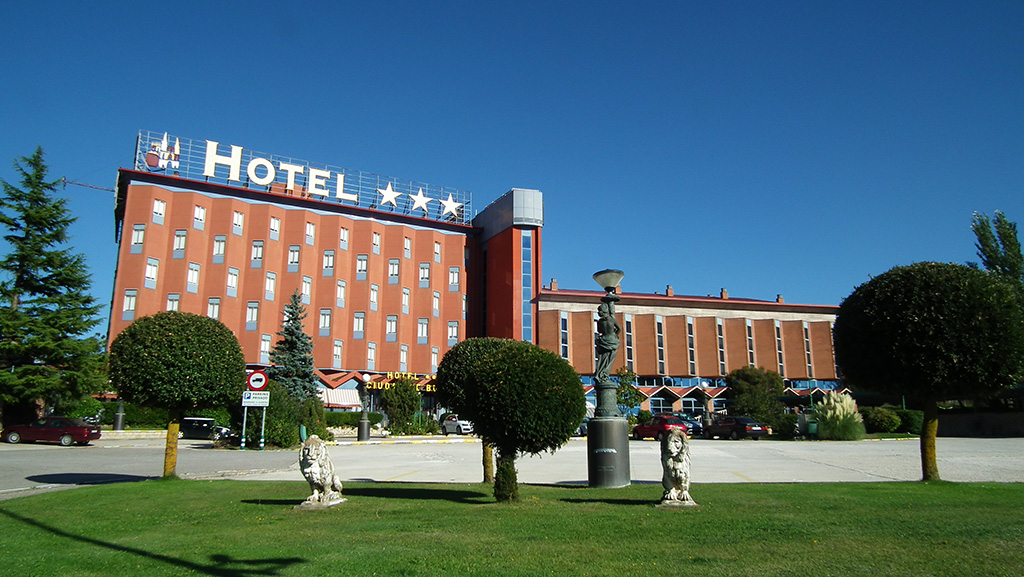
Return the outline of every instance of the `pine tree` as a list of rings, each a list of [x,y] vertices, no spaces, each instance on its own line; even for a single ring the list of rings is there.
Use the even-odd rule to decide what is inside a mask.
[[[1009,221],[1002,212],[996,210],[994,220],[990,220],[987,215],[974,213],[971,226],[976,238],[975,247],[984,269],[997,275],[1014,285],[1024,300],[1024,257],[1018,237],[1016,223]],[[980,268],[976,262],[966,263],[973,268]]]
[[[37,148],[32,157],[23,157],[13,165],[21,177],[21,186],[17,187],[2,179],[3,195],[0,199],[0,223],[9,231],[4,237],[11,250],[0,259],[0,416],[6,422],[32,419],[49,404],[58,403],[61,399],[74,400],[99,389],[105,381],[101,372],[104,362],[101,338],[88,334],[100,321],[96,316],[100,308],[89,293],[91,282],[83,255],[74,253],[67,247],[69,226],[76,220],[56,193],[59,181],[48,181],[42,148]]]
[[[277,333],[280,337],[270,354],[270,360],[273,365],[268,370],[269,377],[285,386],[295,399],[302,400],[316,396],[317,388],[312,355],[313,346],[312,339],[304,330],[303,321],[307,316],[306,309],[301,303],[300,292],[296,291],[291,297],[290,301],[285,307],[284,319],[281,330]]]

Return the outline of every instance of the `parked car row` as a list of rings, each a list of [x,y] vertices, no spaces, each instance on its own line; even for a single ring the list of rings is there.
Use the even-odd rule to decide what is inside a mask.
[[[669,430],[674,428],[681,429],[690,437],[702,437],[706,439],[711,439],[716,437],[733,439],[750,438],[756,440],[767,434],[768,429],[749,417],[717,416],[712,417],[710,424],[705,426],[697,419],[687,414],[679,413],[659,413],[653,417],[649,423],[635,426],[632,430],[632,438],[636,440],[652,438],[660,441],[663,435]]]

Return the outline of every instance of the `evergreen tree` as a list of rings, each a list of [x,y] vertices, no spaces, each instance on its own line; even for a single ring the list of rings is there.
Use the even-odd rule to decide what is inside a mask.
[[[290,301],[285,307],[284,319],[281,330],[277,333],[280,337],[270,354],[270,360],[273,365],[268,370],[268,376],[282,384],[296,400],[300,401],[317,396],[317,379],[314,369],[312,354],[313,346],[311,337],[304,332],[303,320],[307,317],[306,308],[302,305],[300,295],[297,290],[291,296]]]
[[[996,210],[994,218],[990,220],[987,215],[974,213],[971,227],[976,237],[975,246],[983,268],[999,276],[1015,286],[1018,293],[1024,302],[1024,257],[1018,237],[1016,223],[1009,221],[1002,212]],[[968,267],[979,268],[978,263],[968,262]]]
[[[78,400],[82,395],[98,391],[104,382],[102,370],[105,361],[99,336],[86,334],[100,322],[96,315],[100,308],[89,293],[91,283],[84,258],[65,245],[69,241],[68,228],[75,220],[65,206],[66,199],[55,198],[59,180],[49,182],[42,149],[38,147],[34,154],[13,163],[21,178],[21,187],[15,186],[2,179],[3,195],[0,199],[0,223],[8,230],[4,237],[11,250],[0,259],[0,418],[5,422],[30,420],[61,398]]]

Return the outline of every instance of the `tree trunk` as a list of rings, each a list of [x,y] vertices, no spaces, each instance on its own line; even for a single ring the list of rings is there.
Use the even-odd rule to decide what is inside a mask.
[[[165,451],[163,477],[173,477],[176,473],[176,468],[178,436],[180,430],[181,412],[173,409],[170,413],[170,421],[168,424]]]
[[[494,486],[494,496],[498,502],[518,501],[518,495],[517,472],[515,468],[515,450],[503,451],[499,449],[498,453],[497,464]]]
[[[940,480],[936,457],[936,442],[938,423],[938,404],[936,400],[929,399],[925,402],[924,409],[923,423],[920,438],[920,447],[922,470],[922,481]]]
[[[483,483],[493,484],[495,480],[493,446],[483,441],[482,446]]]

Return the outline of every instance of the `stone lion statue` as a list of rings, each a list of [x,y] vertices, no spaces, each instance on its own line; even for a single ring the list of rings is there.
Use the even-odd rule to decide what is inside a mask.
[[[316,435],[312,435],[305,440],[301,446],[299,463],[301,472],[310,485],[313,494],[305,500],[305,504],[325,506],[329,506],[345,501],[341,498],[342,484],[329,457],[327,445]]]
[[[662,505],[688,506],[697,505],[689,495],[690,477],[690,457],[689,444],[685,432],[680,429],[671,429],[661,438],[661,460],[663,468],[663,478],[662,483],[665,490],[662,499]]]

